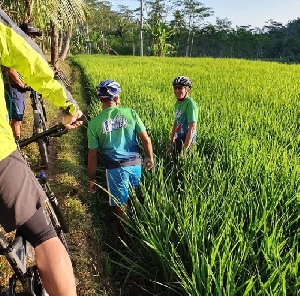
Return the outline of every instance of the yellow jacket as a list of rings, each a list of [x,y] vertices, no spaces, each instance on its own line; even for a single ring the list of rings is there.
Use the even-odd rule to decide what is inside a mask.
[[[67,92],[59,82],[53,79],[54,74],[48,63],[44,58],[39,48],[22,30],[18,28],[4,12],[0,8],[0,65],[15,69],[23,76],[25,82],[35,90],[41,93],[45,99],[51,101],[54,105],[63,109],[70,107],[69,113],[74,114],[77,108],[75,101],[70,102],[67,96]],[[4,88],[2,72],[0,70],[0,161],[16,150],[16,146],[12,131],[9,122],[8,115],[4,95]]]

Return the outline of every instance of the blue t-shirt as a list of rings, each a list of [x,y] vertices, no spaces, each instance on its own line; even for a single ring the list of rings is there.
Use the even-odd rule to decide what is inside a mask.
[[[188,96],[184,101],[180,103],[177,101],[175,104],[175,108],[174,119],[176,124],[175,135],[175,140],[180,141],[184,141],[187,133],[188,131],[188,124],[192,122],[197,122],[198,116],[198,106],[196,102]],[[196,137],[196,130],[193,136],[193,141],[195,141]]]
[[[137,134],[146,130],[138,114],[132,108],[121,108],[117,106],[113,106],[103,110],[103,111],[89,122],[87,134],[88,138],[88,148],[93,149],[98,148],[103,154],[105,162],[104,166],[108,167],[110,163],[116,162],[121,163],[141,158]]]

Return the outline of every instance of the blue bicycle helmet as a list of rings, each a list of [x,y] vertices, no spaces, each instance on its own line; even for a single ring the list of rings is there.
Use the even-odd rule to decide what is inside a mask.
[[[173,81],[172,85],[174,86],[175,85],[181,85],[187,87],[192,88],[192,83],[190,79],[188,78],[190,77],[182,76],[177,76]]]
[[[97,95],[100,100],[104,98],[111,100],[113,100],[115,96],[119,93],[120,93],[121,89],[119,83],[113,80],[104,80],[97,85]]]

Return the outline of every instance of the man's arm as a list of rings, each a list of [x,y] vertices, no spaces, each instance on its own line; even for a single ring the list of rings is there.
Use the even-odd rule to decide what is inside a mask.
[[[88,171],[89,183],[88,188],[91,193],[95,193],[95,182],[97,163],[97,148],[95,149],[89,149],[88,152]]]
[[[144,132],[138,133],[139,138],[141,139],[142,145],[146,155],[145,162],[146,169],[148,170],[152,168],[154,164],[153,153],[153,149],[151,140],[146,131],[142,131]]]
[[[175,137],[176,125],[177,127],[176,122],[174,122],[173,125],[170,138],[169,143],[167,150],[167,154],[170,155],[171,155],[172,146],[175,140]]]
[[[175,134],[176,128],[177,126],[175,121],[173,124],[173,125],[170,138],[169,145],[170,146],[172,146],[175,140]]]
[[[191,122],[187,124],[189,125],[187,126],[189,126],[187,134],[185,140],[184,145],[184,149],[187,150],[190,146],[193,138],[194,132],[195,132],[197,123],[195,122]]]
[[[5,67],[5,70],[10,79],[11,83],[16,85],[20,87],[21,88],[26,88],[27,86],[28,85],[21,80],[19,75],[17,71],[14,69],[9,68]]]

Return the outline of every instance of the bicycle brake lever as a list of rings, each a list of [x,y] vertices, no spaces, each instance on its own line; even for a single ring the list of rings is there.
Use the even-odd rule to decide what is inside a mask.
[[[88,121],[88,117],[84,114],[81,114],[83,115],[74,122],[83,121]]]

